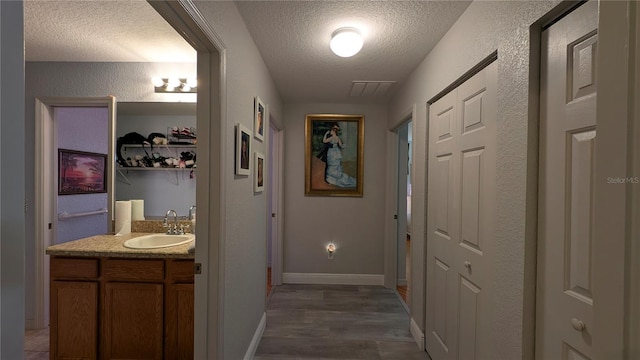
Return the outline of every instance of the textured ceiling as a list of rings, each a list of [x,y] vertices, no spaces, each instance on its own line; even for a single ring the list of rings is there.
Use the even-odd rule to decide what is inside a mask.
[[[236,1],[237,6],[285,102],[385,102],[410,74],[469,5],[470,1],[314,1]],[[192,48],[146,1],[138,0],[65,1],[27,0],[25,4],[25,56],[27,61],[130,62],[195,62],[196,54]],[[329,50],[330,33],[342,26],[355,26],[363,32],[365,44],[361,52],[351,58],[340,58]],[[362,92],[358,97],[351,96],[354,81],[371,81],[396,82],[383,91]]]
[[[89,1],[70,1],[26,0],[25,5],[25,60],[30,61],[68,61],[91,62],[196,62],[196,51],[145,1],[137,0]]]
[[[312,101],[316,102],[335,101],[384,101],[418,65],[469,5],[470,1],[236,1],[237,6],[269,69],[283,98],[289,102]],[[341,58],[333,54],[329,48],[330,37],[334,29],[350,25],[361,30],[364,38],[364,48],[352,58]],[[353,81],[396,81],[385,96],[349,98]]]

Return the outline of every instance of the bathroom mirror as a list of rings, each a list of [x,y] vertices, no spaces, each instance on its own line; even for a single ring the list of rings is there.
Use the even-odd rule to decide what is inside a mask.
[[[197,169],[196,147],[197,139],[196,118],[196,103],[144,102],[118,102],[117,107],[114,145],[115,159],[115,200],[143,200],[145,219],[162,219],[169,208],[175,210],[181,218],[187,216],[189,207],[195,204]],[[143,137],[147,143],[142,142]]]

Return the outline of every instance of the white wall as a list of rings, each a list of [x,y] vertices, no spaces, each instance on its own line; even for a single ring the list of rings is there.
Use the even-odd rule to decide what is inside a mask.
[[[385,105],[317,104],[286,104],[284,117],[287,135],[285,142],[285,190],[284,273],[376,274],[381,276],[384,272],[384,214],[385,202],[384,191],[385,187],[386,117],[387,109]],[[336,197],[308,197],[304,196],[305,182],[305,161],[304,157],[305,115],[313,113],[364,114],[364,185],[362,198]],[[327,259],[326,244],[333,240],[338,248],[332,261]]]
[[[154,76],[178,73],[187,76],[195,76],[195,64],[183,63],[74,63],[52,62],[26,62],[25,67],[25,117],[25,137],[24,146],[26,170],[24,183],[29,194],[34,194],[35,180],[34,164],[35,160],[34,148],[35,134],[35,97],[103,97],[109,95],[115,96],[117,101],[195,102],[193,94],[156,94],[150,80]],[[34,257],[35,233],[34,214],[30,210],[26,219],[25,265],[26,269],[25,297],[25,315],[28,323],[34,316]],[[26,199],[28,208],[34,209],[34,198],[31,196]]]
[[[0,359],[19,359],[23,357],[24,329],[24,299],[25,209],[25,157],[22,151],[24,147],[24,89],[23,78],[24,74],[23,3],[19,1],[0,1],[0,41],[2,48],[0,60],[0,162],[4,165],[0,170],[0,352]],[[33,208],[29,208],[29,214],[33,214]]]
[[[407,110],[416,103],[417,113],[414,119],[413,143],[415,150],[414,166],[412,242],[413,254],[411,271],[413,288],[411,303],[411,316],[424,332],[424,269],[426,198],[427,101],[494,51],[498,49],[498,125],[496,263],[493,288],[499,296],[494,304],[496,311],[491,331],[496,339],[495,358],[513,359],[531,356],[533,352],[533,297],[524,293],[533,294],[535,267],[535,237],[530,236],[531,220],[535,221],[535,214],[530,214],[527,205],[528,187],[535,178],[528,175],[528,155],[538,147],[529,141],[529,110],[528,106],[530,91],[529,71],[530,61],[530,25],[555,6],[558,1],[475,1],[469,7],[408,79],[389,104],[389,129],[398,126]]]
[[[275,119],[281,119],[282,102],[261,56],[233,2],[197,1],[196,5],[204,17],[221,39],[225,47],[227,84],[226,103],[227,123],[225,136],[227,157],[223,165],[224,191],[226,198],[225,228],[226,238],[221,240],[224,248],[223,299],[223,345],[224,359],[242,359],[266,309],[267,193],[253,193],[253,177],[234,176],[234,136],[236,123],[240,123],[253,130],[254,97],[259,96],[268,106]],[[268,144],[252,138],[252,150],[267,154]],[[278,19],[264,19],[274,21]]]

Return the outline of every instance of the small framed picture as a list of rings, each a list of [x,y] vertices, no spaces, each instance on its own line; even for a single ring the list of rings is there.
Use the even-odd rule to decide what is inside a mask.
[[[236,127],[236,150],[235,154],[236,158],[235,165],[236,175],[250,175],[250,164],[251,131],[239,123],[238,123]]]
[[[263,191],[264,187],[265,160],[265,158],[263,154],[256,152],[254,154],[255,177],[254,186],[254,192],[258,193]]]
[[[267,115],[266,111],[266,107],[260,98],[256,96],[254,103],[255,107],[254,112],[254,137],[260,141],[264,141],[264,134],[266,126]]]
[[[58,168],[58,195],[65,195],[86,194],[97,193],[106,193],[106,171],[107,155],[103,154],[71,150],[63,149],[59,149]]]

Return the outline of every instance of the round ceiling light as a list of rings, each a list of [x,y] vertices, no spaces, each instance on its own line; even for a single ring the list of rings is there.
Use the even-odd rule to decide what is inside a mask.
[[[361,49],[363,45],[363,40],[359,31],[354,28],[346,27],[344,28],[340,28],[333,32],[330,47],[335,54],[341,57],[350,57],[358,53]]]

